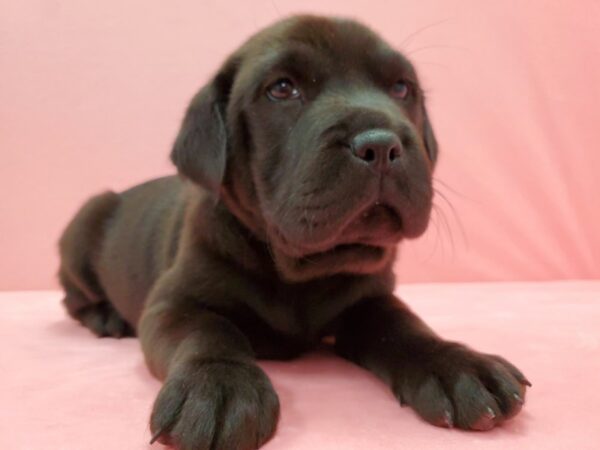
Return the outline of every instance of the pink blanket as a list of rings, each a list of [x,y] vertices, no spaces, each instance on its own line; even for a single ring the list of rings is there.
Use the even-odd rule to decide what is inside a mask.
[[[312,354],[291,363],[267,362],[261,363],[272,379],[282,402],[282,417],[276,437],[264,448],[268,450],[438,449],[600,449],[600,286],[599,282],[512,283],[411,285],[401,287],[400,293],[407,302],[444,336],[466,342],[480,350],[502,354],[521,368],[533,383],[523,412],[505,426],[485,434],[435,428],[422,422],[409,408],[401,408],[381,382],[365,371],[328,354]],[[147,421],[152,402],[160,386],[147,371],[136,339],[98,339],[66,317],[59,303],[60,294],[55,291],[0,293],[0,448],[14,450],[112,450],[161,449],[161,445],[149,446],[150,436]]]

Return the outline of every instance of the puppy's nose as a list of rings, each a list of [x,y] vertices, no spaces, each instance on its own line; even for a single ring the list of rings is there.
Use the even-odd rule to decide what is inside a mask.
[[[360,133],[353,138],[351,142],[351,149],[353,156],[365,162],[373,169],[379,172],[383,172],[389,169],[396,159],[398,159],[402,152],[402,145],[397,135],[390,131],[383,129],[372,129]]]

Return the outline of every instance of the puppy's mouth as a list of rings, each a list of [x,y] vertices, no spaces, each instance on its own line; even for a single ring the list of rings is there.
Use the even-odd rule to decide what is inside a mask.
[[[403,221],[400,212],[389,204],[378,200],[367,204],[350,215],[347,219],[336,231],[321,239],[314,239],[319,230],[313,230],[312,239],[310,234],[304,239],[291,239],[276,229],[276,239],[282,248],[289,256],[304,258],[308,260],[318,260],[330,254],[370,253],[396,244],[403,238]]]
[[[373,242],[378,242],[382,240],[387,240],[391,237],[398,237],[402,230],[403,221],[398,211],[388,204],[377,201],[371,205],[354,220],[347,227],[349,233],[355,235],[358,241],[368,243]]]

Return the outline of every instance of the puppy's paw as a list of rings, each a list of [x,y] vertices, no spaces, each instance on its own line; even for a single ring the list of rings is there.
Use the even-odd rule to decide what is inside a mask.
[[[422,355],[403,366],[403,374],[399,376],[393,386],[394,392],[403,404],[410,404],[420,416],[433,425],[483,431],[491,429],[517,414],[521,409],[525,400],[526,386],[532,386],[522,373],[513,365],[499,356],[479,353],[458,344],[446,343],[441,347]]]
[[[181,450],[244,450],[257,449],[271,437],[275,430],[279,414],[279,403],[277,395],[265,373],[255,364],[214,360],[197,362],[175,373],[167,379],[155,402],[150,423],[153,439]]]
[[[124,320],[110,303],[106,301],[103,301],[95,304],[92,304],[77,311],[74,315],[83,325],[91,330],[97,337],[112,337],[119,338],[132,336],[136,335],[131,326]]]

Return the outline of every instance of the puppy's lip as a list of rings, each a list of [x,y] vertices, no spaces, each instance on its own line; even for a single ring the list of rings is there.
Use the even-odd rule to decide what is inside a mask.
[[[403,222],[401,212],[389,204],[378,200],[360,209],[351,219],[342,230],[338,239],[343,243],[353,243],[371,246],[383,247],[395,245],[403,238]]]
[[[278,227],[272,227],[276,242],[281,249],[290,256],[297,257],[309,257],[326,253],[336,252],[342,250],[346,252],[355,250],[362,251],[367,248],[386,248],[398,244],[403,237],[402,220],[400,212],[389,204],[376,200],[367,203],[350,215],[343,225],[339,227],[339,231],[322,240],[312,242],[306,239],[299,240],[291,239]]]
[[[392,226],[395,231],[401,231],[403,222],[402,221],[401,215],[395,208],[384,202],[378,200],[363,210],[360,214],[349,226],[357,225],[358,226],[363,226],[367,228],[376,227],[384,223]]]
[[[286,254],[291,257],[314,262],[328,257],[328,255],[341,254],[339,253],[350,254],[354,253],[359,255],[366,252],[379,251],[383,250],[387,246],[379,245],[371,245],[355,242],[342,242],[332,245],[315,246],[313,247],[288,245],[281,249]]]

